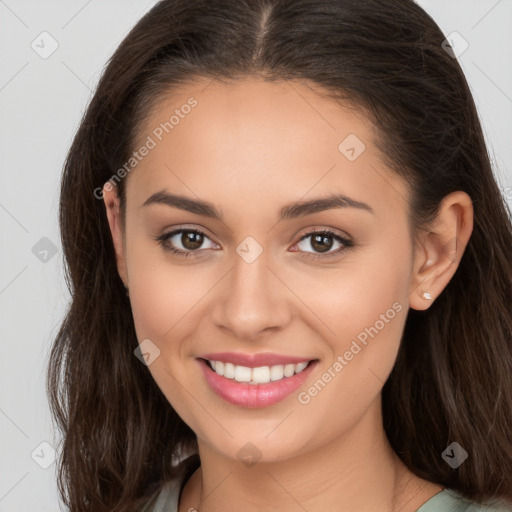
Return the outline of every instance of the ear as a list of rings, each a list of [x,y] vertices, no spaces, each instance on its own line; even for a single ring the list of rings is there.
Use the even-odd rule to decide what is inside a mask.
[[[437,217],[431,224],[427,232],[423,232],[417,237],[410,291],[410,307],[416,310],[425,310],[438,297],[454,275],[458,267],[472,232],[473,228],[473,206],[470,196],[462,191],[457,191],[448,195],[442,200]],[[422,295],[426,291],[432,296],[430,300]]]
[[[117,186],[112,184],[109,180],[104,185],[102,190],[105,207],[116,255],[116,261],[119,274],[126,288],[128,288],[128,277],[126,269],[126,263],[125,259],[123,235],[120,211],[120,203],[117,190]]]

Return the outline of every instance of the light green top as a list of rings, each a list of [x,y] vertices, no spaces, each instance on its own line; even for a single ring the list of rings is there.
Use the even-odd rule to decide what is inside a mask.
[[[416,512],[512,512],[512,504],[508,505],[505,504],[483,505],[470,501],[454,491],[449,489],[444,489],[431,498],[419,508]],[[141,512],[178,512],[178,502],[181,489],[177,480],[166,483],[159,492],[144,508]]]

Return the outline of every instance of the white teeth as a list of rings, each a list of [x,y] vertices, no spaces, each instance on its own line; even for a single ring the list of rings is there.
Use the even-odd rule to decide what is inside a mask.
[[[295,373],[299,373],[307,367],[308,363],[309,362],[304,362],[296,365]],[[217,365],[219,364],[218,362]]]
[[[234,379],[235,375],[235,366],[231,363],[225,363],[224,366],[224,376],[227,378]]]
[[[295,365],[292,364],[288,364],[284,366],[284,376],[287,377],[291,377],[295,372]]]
[[[251,368],[240,366],[235,366],[235,373],[234,377],[237,382],[250,382],[252,377],[252,373]]]
[[[266,383],[270,382],[271,373],[270,369],[267,365],[266,367],[261,367],[253,368],[252,371],[252,382],[259,384],[260,383]]]
[[[224,375],[224,363],[219,361],[213,363],[215,363],[214,371],[215,369],[216,373],[222,376]]]
[[[284,376],[284,366],[280,365],[276,366],[272,366],[270,369],[270,377],[272,381],[274,381],[281,380]]]
[[[308,366],[309,362],[303,362],[298,364],[294,364],[267,366],[253,368],[235,365],[218,361],[209,360],[211,367],[217,374],[241,383],[258,384],[263,384],[289,377],[302,372]]]

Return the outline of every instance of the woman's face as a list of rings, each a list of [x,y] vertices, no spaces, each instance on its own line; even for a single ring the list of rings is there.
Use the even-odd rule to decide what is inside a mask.
[[[418,294],[412,276],[414,252],[408,224],[407,183],[384,166],[373,141],[372,125],[356,110],[342,108],[303,84],[247,79],[232,85],[200,82],[184,86],[160,103],[143,125],[136,148],[138,164],[126,177],[126,227],[122,241],[113,227],[114,240],[121,249],[119,271],[129,291],[138,340],[147,356],[148,369],[171,404],[203,444],[228,457],[282,460],[328,444],[361,423],[378,429],[381,390],[394,364],[409,305],[410,293]],[[217,359],[220,374],[234,371],[237,380],[216,374],[203,360]],[[301,367],[287,366],[302,361],[312,361],[301,374]],[[161,244],[155,239],[182,229]],[[343,195],[355,205],[338,200],[325,201]],[[186,256],[171,252],[172,247],[186,252]],[[314,230],[333,232],[329,234],[311,234]]]

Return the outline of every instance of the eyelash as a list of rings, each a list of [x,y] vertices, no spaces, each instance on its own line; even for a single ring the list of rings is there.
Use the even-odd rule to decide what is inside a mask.
[[[338,255],[353,247],[355,245],[353,241],[340,236],[329,230],[322,229],[309,232],[300,238],[297,244],[306,239],[314,235],[320,234],[333,238],[344,245],[344,247],[333,252],[325,253],[326,254],[305,252],[308,256],[314,259],[327,259]],[[159,244],[165,250],[175,254],[180,257],[197,257],[195,253],[200,252],[200,250],[190,251],[184,251],[171,246],[168,242],[170,238],[177,234],[186,232],[189,233],[200,234],[208,238],[206,234],[198,230],[192,229],[178,229],[154,238]],[[296,251],[300,253],[305,251]]]

